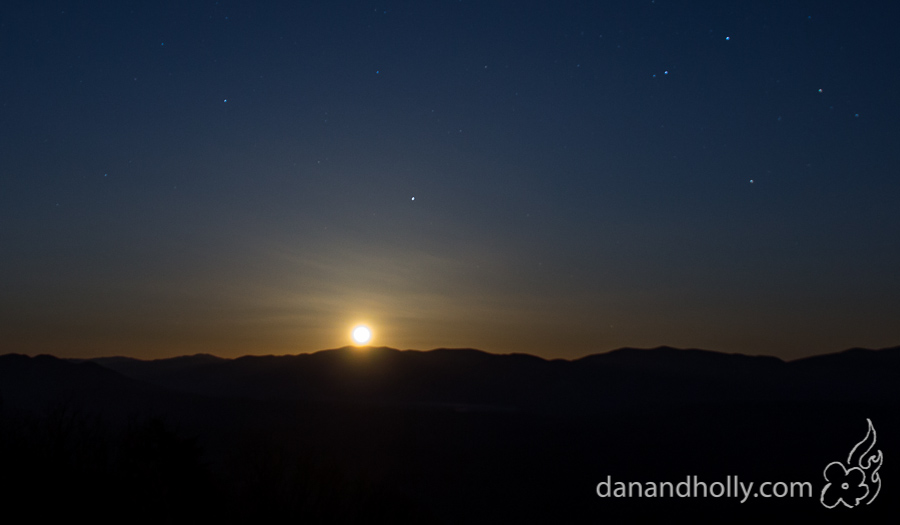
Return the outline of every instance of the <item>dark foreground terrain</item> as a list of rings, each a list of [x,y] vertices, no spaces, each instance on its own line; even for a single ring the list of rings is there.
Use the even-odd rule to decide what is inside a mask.
[[[747,522],[896,523],[900,502],[900,419],[900,349],[856,350],[796,361],[676,349],[622,350],[571,361],[548,361],[525,355],[498,356],[472,350],[400,351],[380,347],[363,352],[348,348],[297,356],[251,357],[229,360],[203,355],[155,361],[114,358],[74,361],[9,354],[0,357],[0,504],[5,522],[24,511],[31,520],[87,518],[99,523],[626,523],[644,516],[667,522],[724,523]],[[702,484],[755,483],[744,503],[734,493],[720,497],[599,497],[597,483],[635,482],[698,487]],[[847,490],[835,483],[826,496],[854,502],[866,491],[859,507],[826,509],[819,501],[826,486],[825,467],[835,461],[846,463],[853,448],[867,437],[869,419],[875,431],[864,444],[870,456],[882,451],[882,465],[861,489],[851,470]],[[769,494],[795,482],[808,483],[809,489],[792,497],[763,497],[758,488],[769,481]]]

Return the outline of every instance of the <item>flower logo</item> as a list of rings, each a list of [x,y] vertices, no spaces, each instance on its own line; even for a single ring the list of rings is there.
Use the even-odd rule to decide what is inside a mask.
[[[820,500],[823,505],[830,509],[841,503],[850,509],[864,502],[869,505],[877,496],[881,487],[881,480],[878,471],[883,461],[883,453],[879,450],[873,451],[876,440],[876,434],[871,421],[867,419],[868,425],[868,430],[865,437],[853,447],[847,459],[846,466],[840,462],[835,461],[826,466],[824,473],[827,483],[822,491]]]
[[[840,502],[851,509],[868,496],[869,489],[865,482],[865,473],[858,467],[847,469],[839,462],[833,462],[826,467],[824,474],[827,481],[829,481],[822,493],[821,503],[828,508],[832,508]]]

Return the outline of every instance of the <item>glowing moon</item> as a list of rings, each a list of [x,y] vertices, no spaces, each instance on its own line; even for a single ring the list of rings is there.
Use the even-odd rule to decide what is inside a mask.
[[[353,329],[352,334],[352,339],[358,344],[363,344],[368,343],[371,339],[372,334],[370,329],[365,326],[358,326]]]

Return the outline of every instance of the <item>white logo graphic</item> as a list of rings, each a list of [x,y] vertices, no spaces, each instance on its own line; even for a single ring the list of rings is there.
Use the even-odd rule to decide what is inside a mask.
[[[883,461],[883,455],[880,449],[873,451],[876,440],[876,433],[871,421],[867,418],[868,430],[865,437],[852,449],[847,459],[846,466],[840,462],[835,461],[826,466],[823,474],[827,482],[822,491],[820,500],[823,505],[830,509],[842,503],[849,508],[857,506],[864,502],[868,505],[877,497],[881,487],[881,481],[878,471]]]

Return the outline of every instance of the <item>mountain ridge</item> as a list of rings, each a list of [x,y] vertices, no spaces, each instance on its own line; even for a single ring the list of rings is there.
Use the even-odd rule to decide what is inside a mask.
[[[750,524],[770,519],[774,512],[811,513],[818,524],[833,516],[817,502],[824,467],[846,455],[864,436],[867,418],[878,428],[878,447],[887,453],[900,449],[900,427],[895,416],[900,405],[900,348],[849,351],[819,358],[785,362],[776,358],[668,348],[630,349],[570,361],[517,354],[498,355],[474,350],[402,351],[383,347],[367,353],[348,348],[299,355],[222,358],[204,355],[149,361],[126,358],[99,358],[97,362],[15,354],[0,355],[0,437],[24,436],[7,449],[5,469],[14,458],[20,466],[12,484],[28,473],[40,473],[33,487],[20,493],[57,498],[71,489],[68,484],[48,493],[43,476],[65,474],[80,464],[79,484],[90,471],[110,486],[119,486],[122,480],[91,454],[107,442],[127,451],[134,441],[115,441],[115,436],[143,436],[149,445],[179,443],[172,432],[135,433],[128,430],[162,426],[133,426],[133,414],[163,417],[189,443],[198,443],[216,481],[194,480],[209,489],[227,516],[235,507],[256,518],[259,510],[279,505],[277,514],[289,515],[294,504],[326,487],[342,498],[353,479],[370,479],[447,518],[446,523],[495,523],[513,514],[518,522],[585,522],[646,514],[660,519],[685,511],[713,522],[737,508]],[[601,480],[682,480],[694,473],[707,482],[724,479],[727,472],[748,480],[813,480],[813,498],[757,501],[742,508],[737,500],[614,500],[598,498],[593,490]],[[853,509],[855,522],[874,522],[870,516],[895,516],[897,504],[883,496],[871,508]],[[99,442],[84,408],[121,416],[109,425],[109,440]],[[477,501],[486,493],[494,499],[475,507],[459,503]],[[257,503],[254,493],[282,495]],[[348,500],[332,499],[326,507],[334,509]],[[33,428],[45,428],[43,441],[34,437]],[[73,458],[47,465],[45,457]],[[152,465],[171,465],[166,454]],[[21,416],[31,408],[36,416]]]
[[[387,347],[346,347],[292,355],[249,355],[231,359],[205,354],[150,360],[119,357],[66,361],[49,356],[35,356],[35,365],[54,359],[52,366],[93,364],[141,384],[170,391],[216,398],[410,406],[495,407],[499,410],[590,413],[606,409],[683,404],[825,400],[877,402],[900,399],[900,389],[893,380],[900,372],[900,346],[878,350],[856,349],[788,362],[772,356],[753,356],[694,349],[678,349],[666,346],[649,349],[625,348],[572,360],[556,359],[550,360],[527,354],[494,354],[475,349],[400,350]]]
[[[258,357],[278,357],[312,355],[324,353],[344,351],[385,351],[419,353],[442,352],[448,351],[457,352],[465,352],[498,356],[525,356],[544,361],[562,361],[571,362],[600,357],[623,354],[627,355],[655,353],[661,355],[672,352],[682,354],[691,353],[709,355],[731,356],[772,359],[788,363],[829,358],[837,356],[877,352],[900,352],[900,346],[896,346],[873,349],[874,348],[853,347],[838,351],[786,360],[778,357],[766,354],[749,354],[741,352],[728,352],[696,348],[681,348],[664,345],[646,348],[634,347],[623,347],[569,359],[563,358],[547,358],[522,352],[496,353],[469,347],[454,348],[450,347],[439,347],[427,350],[413,349],[401,349],[385,346],[359,346],[347,345],[342,347],[324,349],[294,354],[248,354],[232,358],[218,356],[208,353],[187,354],[179,356],[151,359],[144,359],[120,355],[88,358],[58,358],[73,362],[91,361],[99,363],[121,361],[141,361],[145,362],[160,361],[190,360],[213,362]],[[25,355],[23,354],[9,353],[4,355]]]

